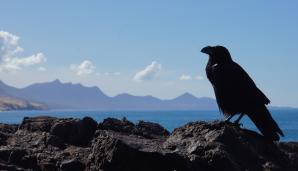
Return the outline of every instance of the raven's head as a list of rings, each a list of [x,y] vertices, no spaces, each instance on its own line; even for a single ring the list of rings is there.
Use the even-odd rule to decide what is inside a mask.
[[[205,53],[209,55],[209,57],[217,63],[222,63],[230,61],[232,61],[231,55],[230,54],[227,48],[226,48],[222,46],[207,46],[202,49],[201,50],[202,53]]]

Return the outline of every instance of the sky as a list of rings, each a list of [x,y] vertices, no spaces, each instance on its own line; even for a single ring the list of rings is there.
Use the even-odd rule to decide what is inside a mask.
[[[228,48],[235,62],[239,63],[249,74],[254,80],[257,85],[269,98],[274,106],[287,106],[298,107],[298,57],[297,53],[298,45],[298,1],[256,0],[246,1],[229,0],[225,1],[194,1],[168,0],[108,1],[35,1],[29,0],[23,1],[5,0],[1,2],[0,19],[0,79],[10,85],[17,87],[25,87],[33,83],[51,81],[58,79],[64,82],[80,83],[87,86],[97,86],[105,93],[111,97],[121,93],[129,93],[135,95],[150,95],[164,99],[174,98],[183,93],[188,92],[198,97],[214,97],[214,93],[211,85],[206,77],[205,70],[208,57],[199,50],[208,45],[222,45]]]

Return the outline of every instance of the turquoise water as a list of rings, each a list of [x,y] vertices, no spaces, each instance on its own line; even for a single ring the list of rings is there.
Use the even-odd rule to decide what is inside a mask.
[[[205,121],[218,120],[224,120],[223,116],[217,111],[12,111],[8,112],[0,112],[0,123],[21,123],[23,117],[28,116],[30,117],[44,115],[59,117],[64,117],[81,118],[85,116],[89,116],[93,118],[98,121],[102,121],[104,119],[108,117],[121,118],[125,117],[129,120],[136,122],[140,120],[155,122],[160,124],[170,131],[177,127],[181,126],[187,123],[187,122],[201,120]],[[285,135],[281,140],[284,141],[298,141],[298,110],[273,110],[271,112],[274,118],[277,122],[283,131]],[[247,118],[245,117],[241,120],[243,124],[243,127],[250,129],[256,130],[254,124]]]

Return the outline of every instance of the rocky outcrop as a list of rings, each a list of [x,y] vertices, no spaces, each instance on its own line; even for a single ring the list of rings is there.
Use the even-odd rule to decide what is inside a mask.
[[[136,170],[149,171],[161,170],[165,171],[228,170],[297,170],[298,166],[298,143],[290,142],[273,143],[265,140],[262,136],[255,132],[241,128],[237,125],[218,121],[210,122],[193,122],[176,129],[171,134],[159,124],[141,121],[135,124],[125,119],[120,120],[112,118],[108,118],[98,124],[91,118],[75,119],[70,118],[63,119],[42,116],[44,117],[25,118],[19,126],[14,125],[0,124],[0,170],[43,170],[47,171],[54,170],[103,170],[107,171],[114,170],[126,170],[132,171]]]
[[[120,120],[113,118],[107,118],[101,123],[99,123],[98,128],[100,130],[108,130],[122,133],[138,135],[143,137],[150,138],[163,138],[169,135],[170,134],[168,131],[158,124],[149,122],[141,121],[139,121],[136,125],[129,121],[124,118]]]

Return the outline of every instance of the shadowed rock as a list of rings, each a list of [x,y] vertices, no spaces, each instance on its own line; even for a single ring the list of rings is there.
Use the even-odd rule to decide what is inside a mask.
[[[23,122],[20,124],[19,129],[20,130],[26,130],[32,132],[38,132],[36,131],[45,132],[49,132],[51,128],[51,127],[56,120],[57,122],[57,118],[53,117],[45,116],[40,116],[36,117],[32,117],[34,118],[28,117],[24,117]]]
[[[72,160],[67,160],[62,162],[61,165],[60,169],[63,171],[80,171],[85,169],[85,165],[81,162],[75,159],[70,159]]]
[[[158,124],[149,122],[141,121],[139,121],[136,125],[133,123],[129,121],[124,118],[120,120],[113,118],[107,118],[101,123],[99,123],[98,128],[100,130],[109,130],[119,132],[126,134],[132,134],[142,136],[148,138],[162,138],[168,136],[170,133],[164,128]]]
[[[65,119],[56,121],[51,128],[50,133],[60,138],[66,142],[71,144],[78,145],[87,145],[93,137],[93,133],[94,134],[97,127],[97,122],[93,120],[93,119],[89,117],[86,117],[81,120],[77,119]]]
[[[0,124],[0,132],[5,133],[15,133],[17,131],[18,127],[18,125],[14,124]]]
[[[166,171],[227,170],[235,171],[246,170],[297,170],[298,166],[298,144],[293,142],[285,143],[273,143],[265,140],[264,137],[255,132],[240,128],[236,125],[218,121],[210,122],[193,122],[176,129],[170,133],[158,124],[141,121],[135,124],[125,119],[120,120],[112,118],[108,118],[98,124],[92,119],[88,117],[81,119],[60,119],[52,117],[37,117],[33,118],[25,118],[16,132],[13,128],[8,130],[9,125],[5,125],[5,130],[0,124],[0,170],[100,170],[111,171],[115,170],[134,171],[140,170],[147,171],[159,170]]]
[[[276,170],[274,169],[280,170],[284,168],[289,168],[289,161],[284,152],[283,152],[273,143],[264,139],[264,137],[252,131],[239,128],[239,127],[233,124],[229,124],[217,121],[212,123],[202,122],[196,122],[190,123],[180,128],[175,129],[171,135],[164,144],[165,147],[169,147],[173,150],[182,155],[185,156],[191,160],[191,164],[195,167],[198,165],[208,170]]]
[[[42,116],[31,118],[25,117],[19,128],[18,133],[26,131],[29,132],[41,132],[49,134],[46,138],[52,142],[49,143],[53,143],[60,141],[70,144],[77,145],[87,145],[93,137],[94,134],[97,127],[97,122],[93,120],[93,119],[89,117],[85,117],[82,119],[74,119],[70,118],[66,119],[59,119],[54,117]],[[55,139],[55,142],[51,140]]]

